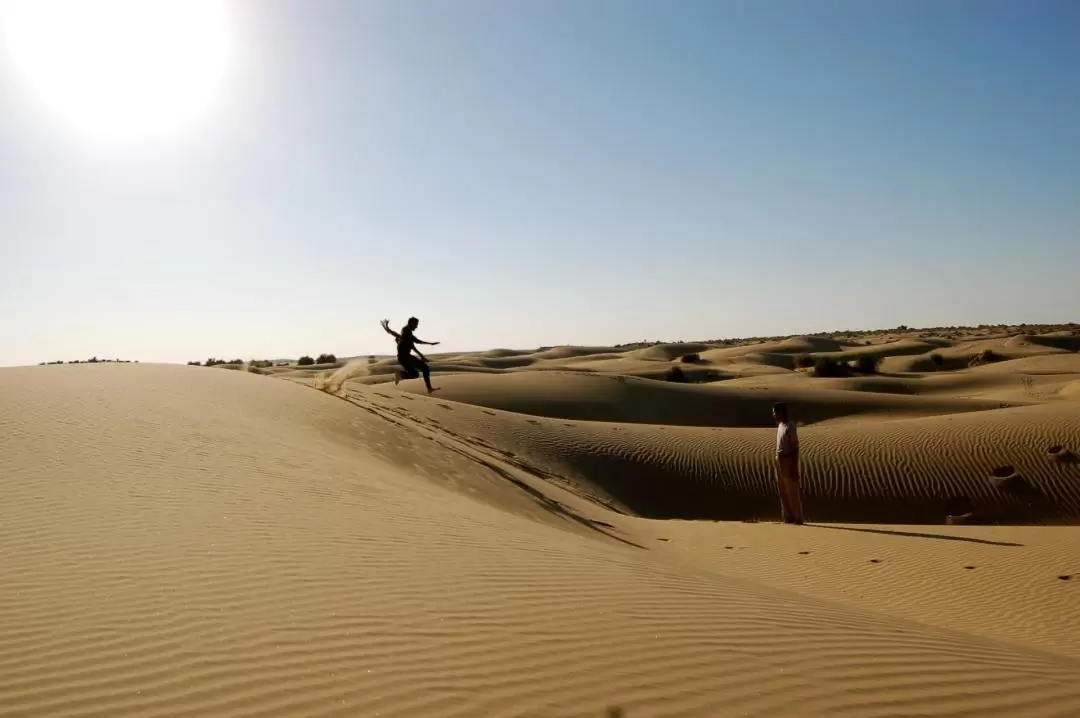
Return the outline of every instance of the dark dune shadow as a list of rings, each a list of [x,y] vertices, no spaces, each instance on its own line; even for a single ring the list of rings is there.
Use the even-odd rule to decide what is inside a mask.
[[[995,541],[986,539],[930,533],[868,528],[862,528],[817,524],[805,524],[814,528],[870,533],[886,535],[966,542],[979,544],[1012,547],[1021,547],[1025,545],[1019,543]]]

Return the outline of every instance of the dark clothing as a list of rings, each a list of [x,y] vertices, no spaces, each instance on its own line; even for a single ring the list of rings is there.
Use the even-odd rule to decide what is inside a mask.
[[[412,354],[416,349],[417,341],[409,325],[403,327],[397,339],[397,358],[402,370],[400,374],[400,379],[415,379],[422,375],[426,386],[429,391],[433,391],[430,381],[430,369],[427,362]]]
[[[415,356],[399,354],[398,361],[403,370],[401,374],[401,379],[411,379],[418,378],[422,374],[425,378],[426,384],[430,375],[430,370],[427,363]]]
[[[397,343],[397,352],[399,360],[405,357],[411,358],[412,353],[416,347],[416,341],[412,330],[407,326],[402,328]]]

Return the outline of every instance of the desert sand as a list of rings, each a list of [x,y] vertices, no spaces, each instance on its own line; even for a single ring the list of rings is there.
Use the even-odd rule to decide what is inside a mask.
[[[1060,329],[931,334],[904,332],[722,343],[503,350],[431,357],[439,392],[428,397],[418,379],[392,385],[393,359],[361,358],[335,366],[256,369],[139,364],[87,364],[0,369],[0,716],[922,716],[1074,716],[1080,707],[1080,335]],[[781,525],[772,477],[772,402],[786,400],[800,426],[808,526]],[[847,368],[868,355],[880,361],[875,371]],[[664,381],[677,366],[688,382]],[[805,365],[833,361],[829,372]]]

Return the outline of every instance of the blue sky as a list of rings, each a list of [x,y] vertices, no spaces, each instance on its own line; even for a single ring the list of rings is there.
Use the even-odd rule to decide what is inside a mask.
[[[49,119],[0,52],[0,365],[105,355],[159,362],[228,357],[387,353],[393,348],[377,321],[421,317],[420,335],[453,350],[728,337],[853,328],[1077,320],[1080,296],[1080,2],[777,0],[647,2],[638,0],[250,1],[229,3],[235,38],[222,94],[207,117],[177,139],[94,146]]]

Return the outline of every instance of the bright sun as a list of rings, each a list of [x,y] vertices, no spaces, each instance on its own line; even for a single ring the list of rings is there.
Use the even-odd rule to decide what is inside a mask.
[[[109,142],[168,138],[198,123],[219,99],[224,85],[232,41],[230,18],[222,0],[7,0],[0,5],[0,37],[17,74],[32,95],[59,120],[89,140]]]

